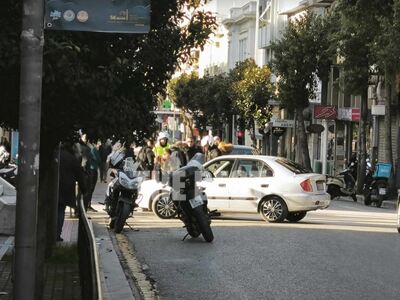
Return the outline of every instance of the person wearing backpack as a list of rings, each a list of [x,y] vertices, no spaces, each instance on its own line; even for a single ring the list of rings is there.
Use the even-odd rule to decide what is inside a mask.
[[[155,155],[153,151],[154,146],[154,142],[151,138],[146,140],[146,144],[142,147],[137,156],[137,160],[140,164],[141,169],[148,172],[149,173],[147,177],[151,178],[151,173],[154,169],[154,165]]]

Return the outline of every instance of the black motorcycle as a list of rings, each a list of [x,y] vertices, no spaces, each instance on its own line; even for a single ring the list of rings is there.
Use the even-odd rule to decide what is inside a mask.
[[[207,207],[207,198],[201,187],[198,186],[197,182],[211,176],[208,172],[203,170],[202,163],[204,160],[204,154],[197,153],[187,165],[173,172],[169,176],[169,184],[172,188],[169,196],[176,208],[176,216],[183,222],[188,233],[184,238],[188,235],[196,239],[201,233],[206,242],[212,242],[214,238],[210,225],[211,225],[211,219]]]
[[[138,171],[138,163],[134,163],[131,158],[126,158],[124,161],[124,165],[122,169],[116,171],[116,173],[112,172],[111,175],[113,178],[108,187],[106,193],[105,206],[105,210],[109,215],[111,219],[109,226],[118,234],[122,231],[127,219],[132,215],[136,204],[135,202],[137,198],[140,184],[144,179],[144,176]]]
[[[385,200],[388,193],[388,183],[390,175],[391,169],[391,165],[378,163],[374,170],[372,166],[368,161],[367,165],[365,181],[363,189],[364,197],[364,204],[368,206],[374,203],[377,208],[381,207],[384,200]]]

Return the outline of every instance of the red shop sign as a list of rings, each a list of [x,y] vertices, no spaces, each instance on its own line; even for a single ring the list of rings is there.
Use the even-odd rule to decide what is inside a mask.
[[[314,107],[314,118],[317,119],[327,119],[332,120],[336,119],[337,115],[337,110],[336,106],[327,106],[317,105],[315,106]]]
[[[361,117],[361,112],[360,108],[352,108],[352,121],[355,122],[359,122]]]

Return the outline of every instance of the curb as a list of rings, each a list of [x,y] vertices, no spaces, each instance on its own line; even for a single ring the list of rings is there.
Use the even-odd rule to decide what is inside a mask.
[[[136,286],[140,292],[141,299],[148,300],[156,300],[160,299],[154,281],[150,276],[144,273],[148,270],[148,266],[144,264],[142,265],[136,257],[133,245],[129,240],[125,234],[116,234],[115,236],[117,241],[118,247],[123,257],[123,261],[129,269],[130,276],[134,279]]]

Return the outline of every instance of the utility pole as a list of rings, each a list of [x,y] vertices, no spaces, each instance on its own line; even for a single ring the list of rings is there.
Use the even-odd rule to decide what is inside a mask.
[[[13,290],[14,299],[20,300],[35,299],[35,276],[37,243],[36,239],[37,233],[37,215],[39,172],[40,130],[41,109],[43,46],[44,42],[43,23],[44,0],[23,0],[22,13],[21,52],[20,92],[19,127],[20,137],[18,163],[18,174],[16,213],[15,254],[14,270],[15,276]]]

